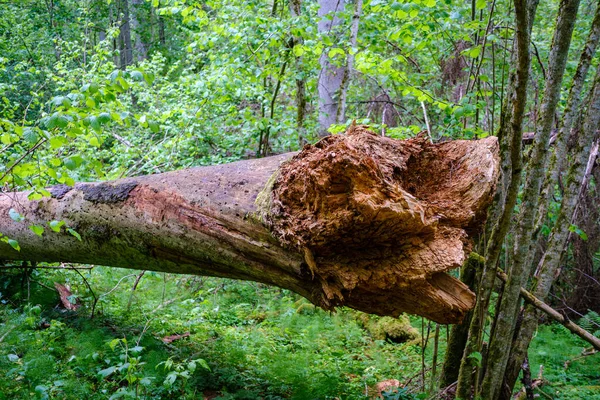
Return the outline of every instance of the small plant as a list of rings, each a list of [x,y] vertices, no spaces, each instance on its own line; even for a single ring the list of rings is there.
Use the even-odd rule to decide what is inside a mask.
[[[187,382],[195,372],[199,366],[210,372],[210,368],[207,362],[203,359],[198,358],[187,361],[187,360],[180,362],[175,362],[171,357],[169,359],[158,364],[156,368],[163,366],[164,370],[169,372],[163,382],[163,386],[169,391],[173,391],[178,386],[183,390],[185,387]],[[176,385],[177,381],[180,385]]]
[[[403,388],[396,388],[398,389],[394,389],[387,391],[383,391],[381,394],[383,400],[414,400],[418,398],[416,397],[407,390],[409,389]]]
[[[105,360],[109,364],[113,364],[97,372],[98,376],[103,379],[109,379],[111,376],[119,385],[125,382],[127,386],[119,388],[115,394],[110,398],[125,398],[129,397],[136,398],[140,395],[140,385],[147,386],[153,378],[144,377],[142,367],[146,363],[141,361],[140,353],[143,351],[143,347],[137,345],[131,348],[129,348],[126,338],[112,340],[109,345],[113,352],[118,352],[118,360]]]

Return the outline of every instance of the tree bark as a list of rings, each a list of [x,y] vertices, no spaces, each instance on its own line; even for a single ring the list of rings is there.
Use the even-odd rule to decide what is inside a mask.
[[[458,381],[459,372],[461,361],[467,341],[469,328],[471,319],[471,312],[469,312],[461,323],[452,326],[449,338],[447,345],[443,368],[440,378],[439,387],[442,389],[447,387]],[[467,261],[461,269],[460,280],[469,286],[470,290],[475,290],[475,284],[477,276],[481,274],[485,261],[482,257],[475,253],[471,253]]]
[[[569,90],[569,94],[561,122],[561,127],[557,137],[556,144],[550,160],[548,170],[541,193],[542,199],[537,225],[539,227],[542,225],[547,217],[547,211],[551,197],[554,193],[555,186],[558,182],[560,173],[563,172],[566,157],[568,140],[577,117],[580,113],[580,108],[582,97],[583,86],[585,84],[591,62],[594,57],[598,43],[600,39],[600,0],[596,5],[596,12],[591,26],[586,43],[581,52],[579,62]]]
[[[308,142],[306,136],[306,130],[304,124],[307,111],[306,82],[304,68],[304,58],[301,56],[295,56],[296,92],[296,106],[297,110],[296,121],[296,127],[298,131],[298,142],[300,149]],[[290,13],[293,18],[300,18],[302,0],[291,0],[289,3]],[[293,36],[293,45],[303,44],[305,40],[300,36]]]
[[[598,69],[596,75],[590,98],[584,123],[582,127],[575,127],[578,132],[578,141],[566,180],[560,210],[556,221],[549,238],[547,248],[540,262],[535,276],[536,280],[533,293],[536,297],[543,301],[549,293],[551,287],[559,272],[560,261],[565,250],[570,232],[569,228],[574,222],[574,216],[583,190],[585,190],[586,183],[596,159],[598,148],[594,142],[597,136],[597,128],[600,123],[600,69]],[[518,368],[516,364],[522,363],[528,347],[537,327],[538,314],[533,306],[529,305],[524,310],[523,322],[519,331],[519,337],[512,345],[509,362],[504,380],[505,394],[504,398],[508,398],[518,376]]]
[[[124,69],[133,63],[133,53],[131,35],[131,31],[129,7],[129,0],[120,0],[119,5],[119,12],[121,13],[119,37],[119,45],[120,68]]]
[[[350,28],[350,47],[348,48],[348,52],[344,74],[340,90],[339,103],[337,113],[336,122],[339,124],[344,122],[346,118],[347,94],[354,65],[354,59],[355,57],[353,52],[356,48],[358,36],[359,26],[363,5],[363,0],[355,0],[354,11]]]
[[[516,230],[515,241],[508,281],[505,286],[499,308],[497,312],[495,330],[490,343],[486,372],[482,383],[481,396],[487,399],[494,400],[499,397],[505,370],[508,362],[509,352],[506,351],[511,345],[520,303],[519,294],[520,287],[525,286],[531,272],[531,249],[536,240],[537,234],[534,230],[540,202],[539,196],[547,162],[550,134],[558,101],[572,34],[579,6],[579,0],[563,0],[560,5],[554,37],[549,59],[549,64],[539,122],[535,137],[535,141],[523,194],[523,201],[520,208],[519,224]]]
[[[143,9],[144,0],[131,0],[131,6],[130,19],[131,29],[135,34],[135,40],[134,44],[135,52],[135,57],[138,62],[146,60],[148,55],[148,46],[146,42],[142,33],[142,29],[139,16],[142,15]]]
[[[330,136],[298,153],[102,183],[81,183],[72,188],[64,185],[51,188],[52,197],[29,202],[27,192],[7,193],[0,197],[0,233],[20,244],[20,252],[0,240],[0,259],[11,260],[88,263],[111,266],[252,280],[290,289],[327,310],[344,305],[370,313],[395,316],[402,312],[416,313],[441,323],[458,323],[474,304],[474,295],[465,284],[444,273],[463,264],[471,247],[470,237],[481,228],[498,176],[498,145],[494,137],[476,141],[456,141],[433,145],[422,137],[401,141],[381,137],[355,125],[346,135]],[[48,229],[40,237],[27,227],[34,225],[45,226],[52,220],[65,222],[59,233]],[[17,222],[8,217],[11,207],[25,217],[25,221]],[[79,232],[81,240],[70,234],[68,228]]]
[[[502,151],[504,157],[503,164],[503,185],[506,189],[506,193],[498,193],[496,200],[498,204],[495,211],[496,219],[493,224],[486,246],[485,256],[486,260],[477,292],[477,303],[471,321],[467,341],[461,363],[456,393],[457,398],[470,398],[475,385],[472,360],[469,356],[475,352],[482,352],[482,335],[488,310],[489,301],[495,278],[495,273],[505,237],[511,224],[511,220],[513,209],[516,203],[521,181],[522,167],[522,128],[527,96],[530,61],[530,42],[532,22],[538,0],[514,0],[515,14],[515,27],[516,67],[509,90],[506,107],[503,111],[503,117],[499,134],[500,140],[505,147]]]
[[[318,81],[318,89],[319,101],[318,105],[319,113],[318,119],[319,125],[319,136],[323,137],[328,135],[328,128],[337,122],[339,103],[339,98],[344,76],[345,67],[341,65],[336,65],[330,58],[328,49],[325,47],[319,61],[320,62],[321,70]],[[342,22],[339,13],[344,10],[344,2],[341,0],[319,0],[319,6],[318,17],[320,18],[318,24],[318,31],[321,36],[332,36],[339,35],[338,29]],[[336,42],[334,37],[332,42]]]

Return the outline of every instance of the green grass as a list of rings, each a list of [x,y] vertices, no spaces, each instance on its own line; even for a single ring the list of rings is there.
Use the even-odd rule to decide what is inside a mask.
[[[0,309],[0,370],[7,379],[0,379],[0,399],[20,399],[41,398],[74,399],[142,398],[149,399],[195,399],[210,395],[220,399],[366,399],[365,390],[379,381],[393,379],[410,383],[408,388],[417,398],[420,389],[418,375],[421,365],[419,340],[398,344],[373,338],[361,322],[360,313],[347,309],[329,313],[309,306],[305,300],[288,291],[259,284],[221,279],[170,275],[146,272],[133,293],[132,286],[139,271],[97,267],[90,271],[82,271],[98,300],[95,317],[90,319],[93,297],[80,276],[71,271],[38,270],[32,273],[29,285],[17,273],[0,275],[1,300],[5,304]],[[530,349],[532,375],[536,375],[540,364],[544,364],[545,392],[555,399],[600,399],[600,356],[577,358],[586,344],[559,326],[542,326]],[[54,282],[68,283],[82,307],[76,312],[68,312],[56,307],[59,297],[50,289]],[[189,336],[165,344],[161,338],[189,332]],[[433,325],[425,360],[431,365]],[[440,352],[445,348],[446,328],[440,328]],[[421,318],[411,317],[411,324],[421,332]],[[565,360],[573,360],[565,370]]]
[[[37,284],[30,284],[29,303],[20,293],[22,304],[13,298],[0,311],[0,336],[6,334],[0,346],[0,370],[5,371],[8,379],[0,380],[0,397],[9,398],[107,398],[111,396],[154,398],[198,398],[203,393],[218,393],[224,399],[330,398],[355,399],[364,398],[365,388],[385,379],[407,380],[416,374],[420,364],[419,347],[372,339],[356,320],[356,312],[346,309],[333,314],[302,305],[307,301],[287,291],[258,284],[216,279],[146,273],[137,287],[128,310],[134,276],[125,278],[131,271],[96,268],[86,276],[99,299],[95,319],[89,319],[92,297],[79,277],[71,272],[35,272],[33,279],[48,286],[67,280],[84,305],[77,313],[60,311],[54,308],[57,303],[57,295]],[[161,342],[162,337],[189,332],[190,336],[168,344]],[[189,364],[193,360],[204,360],[208,369],[197,361],[194,370]],[[120,281],[119,288],[110,291]]]
[[[542,390],[552,398],[558,400],[563,399],[600,400],[600,353],[582,357],[583,352],[590,349],[590,345],[572,334],[562,325],[544,325],[539,328],[537,335],[534,339],[529,351],[532,377],[537,377],[541,365],[543,368],[543,378],[547,381]]]

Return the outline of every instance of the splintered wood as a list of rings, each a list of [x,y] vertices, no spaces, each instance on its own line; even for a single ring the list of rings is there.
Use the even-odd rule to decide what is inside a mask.
[[[356,125],[344,135],[330,136],[305,149],[282,166],[274,186],[270,223],[274,234],[286,246],[302,251],[311,276],[322,288],[320,305],[328,309],[341,305],[347,305],[370,313],[395,316],[403,312],[418,314],[442,323],[458,322],[474,304],[476,296],[460,281],[445,273],[462,265],[471,249],[471,238],[484,224],[487,208],[491,202],[499,172],[498,144],[495,137],[474,141],[454,141],[431,145],[423,136],[403,141],[377,136],[364,127]]]

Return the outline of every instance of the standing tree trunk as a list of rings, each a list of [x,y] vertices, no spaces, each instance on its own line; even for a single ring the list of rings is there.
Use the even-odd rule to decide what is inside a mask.
[[[328,128],[337,122],[340,94],[344,77],[345,67],[337,64],[329,56],[329,50],[325,47],[320,57],[320,61],[321,70],[318,81],[318,89],[319,101],[318,106],[319,114],[318,118],[319,126],[319,136],[323,137],[328,135]],[[328,36],[332,38],[333,43],[338,42],[340,34],[339,29],[342,23],[339,13],[343,11],[344,3],[342,0],[319,0],[320,7],[318,14],[319,19],[318,26],[318,31],[321,36]]]
[[[542,192],[540,208],[536,229],[540,229],[545,220],[548,206],[560,173],[568,157],[567,150],[567,142],[572,131],[578,130],[578,126],[574,126],[576,115],[582,112],[580,108],[583,87],[591,61],[595,53],[597,44],[600,37],[600,7],[597,6],[596,12],[587,41],[581,53],[580,60],[570,88],[569,94],[558,138],[556,141]],[[537,316],[529,306],[521,326],[519,332],[519,340],[513,344],[502,387],[502,393],[501,398],[505,399],[509,398],[516,381],[534,330],[537,326]],[[568,203],[577,199],[570,198],[568,194],[562,193],[563,207],[569,208]],[[544,300],[548,293],[534,291],[534,295]],[[567,229],[570,225],[562,227],[555,225],[554,230]],[[559,263],[558,259],[549,261],[554,257],[550,256],[547,261]],[[554,252],[558,249],[551,249],[547,245],[547,250]],[[544,264],[545,254],[540,262]],[[562,254],[562,242],[559,250]]]
[[[478,288],[477,304],[473,312],[466,345],[461,362],[456,393],[456,397],[465,399],[470,398],[474,388],[479,388],[476,365],[471,357],[472,353],[483,351],[482,335],[488,310],[489,301],[495,278],[495,273],[505,237],[511,224],[512,212],[515,205],[521,181],[522,167],[522,127],[527,97],[530,61],[530,42],[532,21],[537,1],[533,0],[529,3],[525,0],[514,0],[515,14],[515,28],[516,69],[512,78],[505,110],[501,123],[500,138],[505,147],[502,152],[504,157],[503,164],[503,181],[506,192],[497,196],[497,209],[487,244],[485,254],[486,260]]]
[[[509,278],[504,287],[500,304],[496,314],[495,329],[491,339],[484,378],[482,384],[481,397],[492,400],[499,397],[504,374],[508,361],[509,353],[505,350],[510,347],[513,337],[520,304],[519,290],[526,285],[531,273],[532,247],[536,242],[537,234],[534,230],[537,222],[536,218],[540,203],[539,195],[547,164],[550,134],[558,101],[573,30],[579,6],[579,0],[561,0],[552,47],[549,58],[548,74],[545,84],[544,97],[535,137],[535,142],[524,188],[522,203],[520,207],[519,224],[516,229],[514,250],[512,252],[511,266],[507,269]],[[532,14],[527,18],[533,18]]]
[[[0,259],[57,262],[75,262],[252,280],[290,289],[326,309],[344,305],[375,314],[396,316],[403,312],[416,313],[441,323],[458,323],[474,304],[474,295],[467,286],[445,272],[463,264],[471,248],[470,236],[481,228],[498,176],[498,146],[495,138],[472,141],[456,141],[435,145],[420,137],[405,141],[383,138],[356,125],[345,135],[330,136],[298,153],[109,182],[78,184],[73,188],[63,185],[51,188],[52,198],[29,202],[27,192],[7,193],[0,201]],[[47,229],[40,237],[28,228],[32,225],[47,226],[49,221],[65,221],[59,232]],[[11,207],[25,218],[18,222],[8,217]]]
[[[129,65],[133,64],[133,53],[131,35],[131,29],[129,7],[128,0],[120,0],[119,4],[120,22],[119,40],[120,60],[120,68],[124,70]]]
[[[361,0],[355,0],[355,5],[350,32],[350,47],[348,50],[347,61],[342,82],[340,93],[340,97],[336,121],[338,123],[344,123],[346,116],[347,95],[354,63],[354,53],[357,43],[360,18],[362,13],[363,1]]]
[[[440,378],[439,387],[443,389],[451,385],[458,380],[461,361],[468,338],[468,333],[472,315],[470,311],[461,323],[452,326],[447,346],[442,372]],[[475,253],[471,253],[466,263],[461,267],[460,280],[469,286],[470,290],[475,290],[475,283],[482,270],[485,260]]]
[[[600,124],[600,67],[597,72],[587,109],[587,113],[583,125],[576,128],[578,140],[566,180],[560,211],[550,236],[546,250],[539,264],[533,294],[542,301],[548,296],[551,287],[558,274],[561,258],[566,248],[571,226],[574,222],[575,213],[583,190],[585,190],[586,176],[590,174],[596,159],[598,149],[596,144],[595,152],[591,151],[595,140],[597,140],[597,129]],[[503,397],[508,400],[518,375],[518,367],[526,357],[527,349],[537,327],[538,315],[537,310],[529,304],[525,309],[518,337],[512,346],[509,363],[504,381],[505,392]]]
[[[297,110],[296,123],[296,128],[298,131],[298,142],[300,149],[308,142],[306,136],[306,130],[304,124],[307,111],[306,85],[306,81],[304,69],[304,61],[302,56],[295,56],[296,92],[296,106]],[[301,14],[301,0],[291,0],[289,4],[291,16],[296,19],[300,18]],[[301,36],[293,36],[293,45],[302,45],[304,41]]]
[[[143,8],[144,0],[131,0],[132,9],[130,15],[131,30],[135,33],[135,59],[139,62],[146,60],[148,55],[147,54],[148,48],[147,44],[144,39],[143,30],[141,25],[139,16],[143,15]]]

